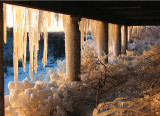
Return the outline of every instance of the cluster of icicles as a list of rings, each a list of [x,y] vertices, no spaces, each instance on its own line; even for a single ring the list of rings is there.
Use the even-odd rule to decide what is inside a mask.
[[[23,65],[24,71],[25,73],[26,67],[26,58],[27,38],[27,32],[29,35],[29,47],[30,61],[29,74],[32,81],[33,79],[33,69],[37,74],[37,66],[38,68],[37,59],[39,47],[39,41],[42,35],[44,39],[44,48],[42,61],[44,67],[45,66],[47,62],[47,53],[48,37],[47,27],[52,26],[51,23],[52,16],[53,18],[53,23],[55,18],[57,21],[57,27],[60,18],[63,18],[63,26],[65,26],[64,24],[68,22],[65,20],[69,18],[66,18],[71,16],[69,15],[62,15],[62,14],[45,11],[29,8],[18,6],[12,5],[13,17],[13,56],[14,76],[15,84],[17,87],[18,79],[18,61],[21,61]],[[81,20],[79,24],[79,28],[81,33],[81,51],[83,51],[84,47],[84,36],[86,33],[86,41],[87,39],[87,35],[89,31],[90,25],[93,25],[92,21],[95,25],[98,21],[88,20],[90,19],[81,18]],[[7,19],[6,14],[7,6],[4,2],[3,8],[4,24],[4,43],[8,42],[7,41],[7,33],[6,26],[7,28],[6,17]]]

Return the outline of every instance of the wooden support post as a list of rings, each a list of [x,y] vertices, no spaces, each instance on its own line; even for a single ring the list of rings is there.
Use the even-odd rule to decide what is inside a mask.
[[[3,52],[4,52],[3,49],[4,51],[3,45],[4,41],[3,40],[3,35],[4,37],[3,32],[3,2],[0,2],[0,116],[4,116],[4,65]]]
[[[123,26],[121,30],[122,32],[122,47],[121,52],[122,54],[126,54],[127,46],[128,42],[127,41],[127,26]]]
[[[78,23],[79,19],[75,17],[67,16],[65,27],[65,45],[66,61],[66,75],[68,79],[68,81],[72,82],[75,81],[79,80],[78,76],[80,72],[80,34],[79,27]]]
[[[99,24],[98,33],[99,37],[97,38],[97,42],[98,56],[100,57],[105,54],[107,55],[108,53],[108,24],[104,22],[100,21],[99,20]],[[108,62],[108,58],[106,59],[105,60],[104,62]]]
[[[114,34],[113,37],[114,35],[113,40],[113,56],[119,56],[121,53],[121,26],[117,24],[112,25],[114,26],[113,30],[111,31],[114,31]]]

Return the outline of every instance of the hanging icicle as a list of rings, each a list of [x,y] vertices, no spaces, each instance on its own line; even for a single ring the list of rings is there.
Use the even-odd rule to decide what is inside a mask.
[[[5,6],[7,6],[4,2],[3,5],[3,33],[4,37],[3,37],[5,45],[7,41],[7,20],[6,22],[7,18],[7,13],[6,15],[7,11],[7,7]]]
[[[84,18],[81,18],[80,24],[79,29],[80,27],[81,37],[81,51],[83,54],[84,44]]]
[[[33,52],[34,42],[33,44],[34,40],[33,42],[34,36],[33,38],[34,35],[34,31],[33,33],[34,29],[33,31],[34,26],[33,28],[34,24],[33,22],[34,18],[33,14],[34,16],[33,11],[33,10],[29,8],[28,10],[29,24],[29,45],[30,59],[29,73],[31,80],[33,80]]]
[[[54,12],[52,13],[53,17],[53,25],[55,21],[55,13]]]
[[[13,58],[14,74],[15,86],[17,89],[18,77],[18,60],[22,62],[24,61],[24,40],[23,36],[24,38],[25,28],[25,10],[24,6],[23,8],[19,6],[14,6],[12,7],[13,13]]]
[[[46,12],[48,17],[47,16],[48,20],[48,25],[50,28],[51,24],[51,18],[52,14],[51,16],[52,13],[50,12]]]
[[[34,72],[37,73],[38,63],[37,65],[37,60],[39,47],[40,33],[38,29],[39,23],[38,24],[39,17],[38,13],[39,15],[39,11],[37,10],[35,10],[35,22],[34,26],[35,24],[34,31]]]
[[[28,25],[28,10],[29,9],[25,8],[25,23],[24,32],[23,45],[23,55],[24,53],[23,58],[23,67],[25,73],[26,70],[26,55],[27,43],[27,39]]]
[[[58,25],[60,14],[59,13],[55,13],[55,18],[57,22],[57,27]]]
[[[16,16],[17,12],[15,6],[11,7],[13,8],[13,60],[14,74],[15,87],[17,90],[18,78],[18,58],[17,55],[18,57],[17,52],[17,31]]]
[[[41,10],[39,10],[39,14],[38,25],[38,29],[39,33],[42,33],[43,32],[42,28],[43,30],[43,11]]]
[[[29,49],[30,59],[29,74],[32,81],[33,79],[33,68],[36,73],[37,73],[37,70],[38,66],[37,61],[39,46],[40,34],[43,34],[44,42],[43,58],[42,59],[43,66],[44,68],[47,62],[48,43],[48,34],[47,30],[48,26],[51,26],[52,14],[51,12],[50,12],[39,10],[28,8],[17,6],[13,6],[13,49],[13,58],[14,74],[14,78],[16,86],[17,86],[18,80],[18,61],[21,61],[23,65],[24,71],[25,73],[26,69],[26,61],[27,37],[27,33],[29,33]],[[53,19],[56,18],[57,22],[57,24],[58,26],[59,18],[61,18],[61,15],[57,13],[53,13]],[[6,12],[5,9],[4,12]]]
[[[67,21],[66,23],[67,17],[69,15],[64,15],[63,13],[62,18],[64,31],[65,33],[65,28]]]
[[[88,28],[88,19],[85,20],[86,26],[85,24],[86,29],[85,27],[86,35],[86,40],[87,40]]]
[[[33,56],[34,58],[34,70],[36,74],[37,72],[37,67],[38,69],[37,60],[39,47],[40,33],[39,31],[42,29],[39,29],[39,26],[42,25],[38,23],[39,19],[39,11],[34,9],[29,9],[28,18],[29,16],[29,42],[30,58],[30,72],[29,70],[31,80],[33,80]]]
[[[48,18],[45,18],[47,14],[47,13],[48,12],[44,11],[44,15],[43,20],[44,18],[43,23],[43,27],[44,25],[43,29],[43,33],[44,43],[43,58],[42,59],[43,66],[44,68],[47,62],[47,57],[48,47],[47,43],[48,45],[48,35],[47,31],[48,23]]]

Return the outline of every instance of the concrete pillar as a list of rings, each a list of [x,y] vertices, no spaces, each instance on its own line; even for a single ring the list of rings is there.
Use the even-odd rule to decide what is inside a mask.
[[[65,29],[65,46],[66,62],[66,75],[68,79],[68,81],[72,82],[75,81],[79,80],[78,76],[80,72],[80,34],[78,22],[79,21],[81,20],[75,17],[67,16],[66,20]]]
[[[108,53],[108,23],[107,23],[100,21],[99,22],[99,28],[97,29],[99,37],[97,39],[97,43],[98,55],[99,57],[105,54],[107,55]],[[108,58],[104,61],[107,62],[108,62]]]
[[[4,37],[3,32],[3,4],[4,3],[0,2],[0,36],[1,34],[0,39],[0,115],[3,116],[4,114],[4,66],[3,51],[4,53],[3,44],[3,35]]]
[[[119,56],[121,53],[121,26],[117,24],[114,24],[113,27],[115,27],[111,30],[114,31],[113,34],[113,56]]]
[[[128,26],[128,43],[131,43],[131,37],[133,26]]]
[[[122,54],[126,54],[127,46],[128,42],[127,41],[127,26],[123,26],[121,30],[122,34],[122,47],[121,52]]]

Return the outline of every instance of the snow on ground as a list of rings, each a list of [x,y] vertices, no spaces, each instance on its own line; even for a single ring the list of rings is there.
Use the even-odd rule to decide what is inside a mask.
[[[34,77],[39,74],[44,72],[45,73],[46,73],[46,69],[50,67],[51,68],[56,69],[57,67],[57,63],[58,62],[54,61],[53,57],[49,56],[51,57],[48,57],[47,65],[44,67],[43,68],[42,59],[39,59],[38,62],[38,67],[37,72],[36,74],[33,70],[33,77]],[[14,81],[14,72],[13,67],[7,67],[7,75],[5,72],[4,87],[5,95],[8,95],[9,93],[8,84],[10,81]],[[18,70],[19,71],[18,74],[18,81],[22,81],[27,77],[28,80],[31,81],[29,74],[29,62],[27,62],[26,67],[26,72],[23,71],[23,67],[19,67]],[[63,60],[65,58],[63,57],[61,58],[59,58],[59,60]]]

